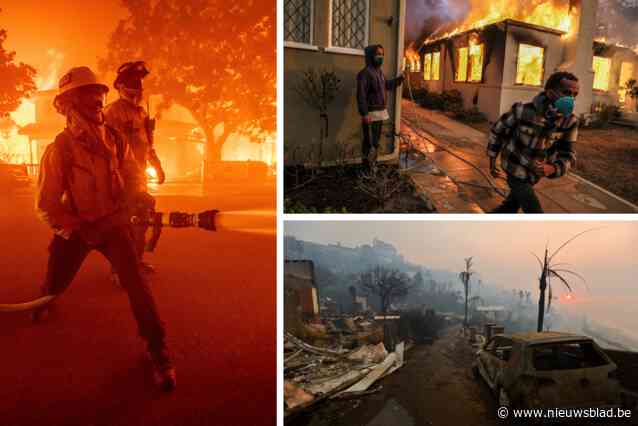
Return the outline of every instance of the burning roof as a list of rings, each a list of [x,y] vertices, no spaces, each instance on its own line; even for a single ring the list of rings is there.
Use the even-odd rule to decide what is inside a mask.
[[[489,2],[482,0],[470,0],[470,11],[461,22],[448,25],[433,32],[422,44],[429,44],[440,39],[449,38],[469,31],[476,30],[494,24],[505,21],[517,22],[530,25],[535,27],[554,30],[568,36],[573,28],[574,13],[570,0],[528,0],[524,1],[510,0],[493,0]]]

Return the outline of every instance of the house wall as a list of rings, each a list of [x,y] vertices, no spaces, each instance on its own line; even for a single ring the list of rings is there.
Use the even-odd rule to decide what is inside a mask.
[[[505,33],[499,29],[500,25],[492,27],[494,31],[488,40],[484,40],[484,62],[483,79],[482,83],[466,82],[454,82],[457,58],[456,48],[468,46],[468,39],[467,35],[460,36],[446,42],[441,42],[439,46],[441,53],[441,60],[440,81],[423,81],[423,85],[429,90],[436,93],[452,90],[458,90],[463,98],[464,108],[469,109],[474,105],[474,99],[476,99],[478,109],[485,114],[490,121],[496,120],[499,115],[499,103],[494,101],[501,96],[502,71],[504,60]],[[426,47],[421,53],[429,51]],[[423,74],[420,78],[423,80]]]
[[[580,85],[580,91],[576,103],[574,112],[578,115],[587,114],[591,111],[591,107],[593,100],[593,82],[594,78],[593,65],[593,53],[594,33],[596,26],[596,15],[598,7],[598,0],[571,0],[572,4],[577,12],[576,18],[572,20],[574,27],[571,35],[565,37],[563,50],[564,56],[560,69],[568,71],[574,74],[578,77]]]
[[[513,104],[517,102],[529,102],[544,89],[544,85],[550,75],[558,70],[564,58],[563,45],[560,35],[552,33],[510,24],[507,28],[506,47],[505,45],[502,89],[498,115],[502,114],[510,110]],[[544,47],[545,51],[543,80],[540,86],[535,86],[516,84],[516,77],[519,47],[521,43]]]
[[[363,50],[352,52],[341,52],[330,47],[330,0],[314,0],[314,17],[313,46],[305,47],[291,47],[286,42],[284,49],[284,127],[285,164],[293,164],[311,160],[309,153],[318,151],[320,128],[319,113],[305,103],[294,89],[302,77],[302,73],[310,68],[317,70],[333,70],[341,81],[341,88],[336,98],[328,107],[329,131],[327,146],[323,148],[323,161],[330,161],[336,159],[336,143],[346,144],[350,157],[360,158],[361,147],[361,120],[356,107],[356,75],[365,65]],[[406,0],[370,0],[368,44],[383,44],[385,51],[385,59],[383,70],[387,78],[395,78],[403,53],[402,40],[399,44],[400,30],[402,26],[401,6]],[[396,112],[397,97],[389,93],[388,98],[388,111],[393,122],[388,124],[381,142],[382,148],[380,154],[388,154],[392,157],[398,157],[398,144],[394,143],[393,129]]]

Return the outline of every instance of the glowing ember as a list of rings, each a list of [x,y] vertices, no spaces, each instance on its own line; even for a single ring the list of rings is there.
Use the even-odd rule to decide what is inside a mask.
[[[543,74],[544,48],[520,43],[517,61],[516,84],[530,85],[535,86],[540,86],[542,82]]]
[[[593,88],[596,90],[607,91],[609,87],[611,64],[611,59],[597,56],[594,56],[593,60],[594,80]]]
[[[527,0],[523,1],[511,0],[494,0],[487,2],[483,0],[470,0],[469,15],[455,29],[443,34],[435,33],[425,42],[426,44],[438,39],[447,38],[466,31],[482,27],[509,19],[519,21],[565,32],[567,37],[574,26],[572,21],[574,17],[570,12],[569,0]]]

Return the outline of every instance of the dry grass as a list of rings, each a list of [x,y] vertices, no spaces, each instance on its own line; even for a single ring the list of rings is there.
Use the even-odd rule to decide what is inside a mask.
[[[612,126],[605,129],[580,129],[578,141],[576,146],[577,164],[574,171],[581,176],[622,197],[634,203],[638,203],[638,130],[631,129],[618,126]]]

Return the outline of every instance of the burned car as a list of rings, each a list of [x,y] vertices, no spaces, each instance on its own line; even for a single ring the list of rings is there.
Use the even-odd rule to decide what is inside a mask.
[[[605,407],[620,406],[620,386],[616,376],[616,365],[591,338],[572,334],[555,332],[531,332],[508,335],[495,335],[477,352],[473,369],[476,376],[481,377],[494,392],[500,406],[508,406],[526,408],[552,408]]]

